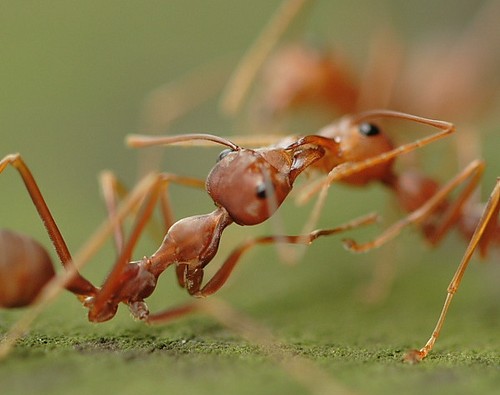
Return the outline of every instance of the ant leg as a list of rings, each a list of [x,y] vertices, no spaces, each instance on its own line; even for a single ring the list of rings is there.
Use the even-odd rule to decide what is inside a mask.
[[[460,263],[447,289],[447,295],[441,312],[434,330],[431,336],[422,349],[418,350],[411,350],[404,356],[404,361],[413,363],[418,362],[427,356],[433,347],[440,334],[445,318],[453,297],[458,289],[466,269],[475,250],[490,224],[495,221],[498,216],[500,209],[500,178],[498,178],[495,186],[490,196],[484,211]]]
[[[464,207],[471,199],[475,191],[477,191],[477,187],[485,169],[485,165],[484,161],[478,160],[474,160],[460,173],[453,179],[442,188],[445,189],[448,185],[453,184],[454,179],[456,180],[456,185],[464,183],[470,178],[462,190],[453,203],[451,203],[442,216],[440,223],[430,234],[426,235],[427,239],[434,245],[438,244],[449,230],[453,226],[459,221]]]
[[[19,173],[23,181],[35,207],[44,225],[57,254],[63,266],[68,270],[72,265],[72,257],[65,241],[49,209],[37,184],[30,170],[22,158],[20,154],[12,154],[6,156],[0,160],[0,173],[9,165],[13,166]],[[88,280],[83,277],[80,273],[76,272],[71,280],[66,285],[66,289],[77,295],[80,299],[87,296],[94,295],[97,290]]]
[[[484,170],[485,165],[484,162],[478,160],[469,164],[466,168],[447,183],[419,208],[411,213],[388,228],[372,241],[360,244],[351,239],[345,240],[344,243],[349,250],[356,252],[365,252],[371,249],[379,247],[396,237],[404,228],[412,224],[419,224],[423,223],[443,205],[451,192],[460,185],[464,183],[470,177],[471,178],[455,201],[447,208],[442,217],[440,224],[425,237],[434,245],[440,242],[443,237],[449,230],[459,219],[463,207],[477,186]]]
[[[117,205],[118,201],[118,197],[122,198],[127,195],[128,192],[126,188],[116,177],[111,171],[105,171],[100,174],[100,178],[99,180],[108,215],[108,218],[113,218],[116,214]],[[124,240],[123,227],[121,222],[116,224],[114,231],[114,241],[117,252],[120,252],[123,248]]]
[[[220,268],[208,282],[199,290],[187,290],[193,294],[200,297],[208,296],[216,292],[222,287],[229,277],[242,255],[256,245],[279,243],[303,244],[308,245],[321,236],[326,236],[335,234],[373,223],[379,218],[376,214],[369,214],[332,229],[322,229],[314,231],[304,235],[291,236],[283,235],[265,236],[251,239],[243,243],[233,251]]]

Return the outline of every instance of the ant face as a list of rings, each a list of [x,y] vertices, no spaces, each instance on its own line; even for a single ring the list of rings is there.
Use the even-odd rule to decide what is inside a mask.
[[[331,124],[320,130],[318,134],[331,139],[338,144],[338,163],[347,162],[358,162],[371,158],[389,151],[394,148],[392,143],[386,134],[376,125],[372,123],[365,122],[355,123],[349,118],[345,118],[338,123]],[[369,168],[349,178],[347,181],[352,184],[362,185],[373,180],[383,180],[391,174],[393,161],[386,162]]]
[[[252,225],[260,223],[269,218],[281,204],[292,188],[289,175],[292,159],[283,154],[285,150],[279,149],[280,155],[268,155],[269,152],[263,153],[247,149],[240,150],[225,150],[220,153],[219,160],[208,176],[206,186],[209,194],[217,205],[224,207],[235,222],[241,225]],[[281,160],[274,160],[279,156]]]

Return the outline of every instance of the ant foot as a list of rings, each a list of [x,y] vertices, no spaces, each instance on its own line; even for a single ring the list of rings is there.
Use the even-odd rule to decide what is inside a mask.
[[[413,350],[408,351],[403,358],[403,362],[411,364],[415,364],[420,362],[426,355],[427,354],[420,350],[413,349]]]

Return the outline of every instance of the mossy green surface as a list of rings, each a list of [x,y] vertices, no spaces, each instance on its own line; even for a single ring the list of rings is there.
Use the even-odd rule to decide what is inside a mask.
[[[293,360],[296,356],[311,362],[334,382],[351,393],[380,394],[395,391],[410,394],[466,394],[478,391],[483,394],[497,394],[500,383],[500,354],[498,338],[499,313],[498,290],[482,278],[497,273],[492,267],[473,266],[453,304],[441,337],[427,359],[416,365],[403,364],[402,359],[406,350],[422,346],[430,334],[443,300],[452,262],[441,262],[430,285],[419,284],[429,275],[431,263],[418,267],[410,258],[411,267],[398,276],[395,287],[381,306],[371,306],[359,301],[359,290],[366,278],[362,271],[371,269],[351,258],[345,263],[330,265],[324,254],[327,246],[319,246],[323,259],[309,253],[299,266],[288,268],[267,257],[273,250],[257,253],[245,260],[228,288],[218,297],[272,331],[278,340],[281,358]],[[0,370],[3,393],[54,394],[106,393],[110,391],[124,393],[154,393],[158,391],[182,391],[189,394],[220,393],[248,394],[261,393],[311,393],[312,389],[287,371],[267,350],[247,341],[209,316],[199,315],[183,319],[170,325],[149,327],[132,321],[124,310],[112,321],[99,325],[86,324],[83,310],[70,297],[53,305],[38,321],[27,336],[21,340]],[[267,288],[250,285],[269,275],[277,286]],[[184,299],[173,295],[181,289],[158,290],[161,298]],[[2,322],[2,330],[6,329],[19,313],[8,313]],[[318,261],[313,274],[307,267],[312,259]],[[443,257],[443,251],[432,251],[422,255]]]

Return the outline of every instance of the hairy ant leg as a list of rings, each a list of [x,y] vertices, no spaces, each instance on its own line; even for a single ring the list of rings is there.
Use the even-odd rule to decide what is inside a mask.
[[[447,295],[440,315],[431,336],[422,349],[418,350],[411,350],[405,355],[404,360],[413,363],[418,362],[425,358],[432,349],[436,341],[439,336],[452,300],[459,287],[464,274],[475,250],[479,245],[481,240],[497,223],[500,210],[500,178],[498,178],[474,233],[469,243],[462,259],[447,289]]]

